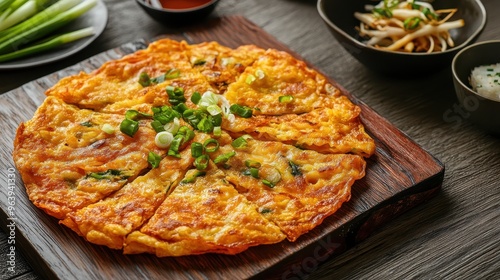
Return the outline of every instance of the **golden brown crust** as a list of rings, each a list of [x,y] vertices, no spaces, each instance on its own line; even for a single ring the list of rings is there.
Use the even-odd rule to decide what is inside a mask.
[[[257,245],[276,243],[286,239],[292,242],[320,224],[350,198],[350,190],[355,181],[364,176],[366,164],[363,157],[370,157],[375,151],[374,142],[365,131],[360,119],[360,108],[353,104],[320,74],[285,52],[266,50],[250,45],[232,49],[211,41],[194,45],[166,39],[151,43],[148,48],[106,63],[95,71],[64,78],[46,92],[47,97],[31,119],[19,126],[14,143],[13,159],[23,179],[30,201],[90,242],[122,250],[125,254],[150,253],[160,257],[210,253],[235,254]],[[132,138],[119,130],[126,111],[133,109],[149,115],[160,106],[170,106],[172,102],[165,88],[171,87],[182,88],[186,106],[191,109],[199,108],[191,99],[195,92],[216,94],[223,114],[222,135],[200,132],[194,124],[195,138],[182,143],[177,154],[167,155],[168,148],[159,148],[155,143],[156,132],[152,128],[150,118],[139,120],[139,130]],[[190,148],[191,143],[201,143],[210,138],[215,139],[220,145],[217,151],[207,152],[209,167],[198,175]],[[245,118],[226,112],[230,104],[248,105],[253,111],[253,117]],[[145,73],[152,78],[158,77],[173,69],[180,74],[143,86],[138,79]],[[150,151],[162,157],[157,169],[147,161]],[[245,134],[245,145],[233,146],[233,140]],[[215,164],[216,158],[224,154],[232,154],[227,161]],[[258,168],[250,169],[248,161],[258,162]],[[179,115],[181,125],[189,126],[188,121]],[[279,100],[280,95],[290,97],[284,102]],[[112,127],[114,131],[103,129],[104,125]]]

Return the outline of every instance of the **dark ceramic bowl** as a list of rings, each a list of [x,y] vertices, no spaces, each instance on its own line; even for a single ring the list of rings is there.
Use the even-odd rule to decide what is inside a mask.
[[[320,15],[329,28],[331,32],[341,45],[346,50],[359,61],[369,68],[380,73],[409,75],[410,76],[416,73],[428,73],[437,71],[449,66],[455,54],[460,50],[474,41],[480,33],[484,27],[486,22],[486,12],[482,3],[478,0],[445,0],[433,1],[434,9],[454,8],[458,8],[457,13],[449,20],[463,19],[465,23],[463,27],[449,31],[455,43],[455,47],[449,49],[443,52],[426,54],[420,53],[406,53],[382,50],[371,47],[363,43],[356,29],[360,22],[354,16],[354,12],[365,12],[364,6],[367,4],[375,4],[379,2],[370,0],[318,0],[317,8]]]
[[[195,23],[203,19],[211,13],[215,8],[219,1],[220,0],[212,0],[202,5],[191,8],[177,9],[170,9],[153,7],[147,0],[136,0],[140,7],[149,15],[158,22],[170,25],[184,25],[188,24]]]
[[[493,134],[500,135],[500,100],[497,100],[479,95],[470,87],[469,79],[471,72],[475,67],[500,63],[500,40],[480,42],[467,47],[457,53],[452,62],[452,69],[454,85],[457,97],[461,106],[466,112],[465,116],[472,122],[478,125]]]

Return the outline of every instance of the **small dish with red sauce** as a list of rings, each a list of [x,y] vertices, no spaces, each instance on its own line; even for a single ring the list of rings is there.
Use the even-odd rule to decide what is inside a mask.
[[[215,8],[219,0],[135,0],[145,11],[149,15],[158,22],[174,25],[182,25],[197,22],[209,15]]]

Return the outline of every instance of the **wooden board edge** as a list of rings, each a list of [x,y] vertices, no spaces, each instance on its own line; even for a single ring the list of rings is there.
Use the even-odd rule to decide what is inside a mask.
[[[312,244],[293,254],[274,266],[251,277],[250,279],[260,280],[261,279],[305,279],[310,274],[317,270],[319,266],[349,250],[390,224],[392,220],[401,216],[419,205],[424,204],[437,195],[441,189],[444,176],[444,167],[440,172],[415,186],[414,188],[406,190],[398,194],[370,209],[349,222],[344,224],[334,231],[324,236]]]

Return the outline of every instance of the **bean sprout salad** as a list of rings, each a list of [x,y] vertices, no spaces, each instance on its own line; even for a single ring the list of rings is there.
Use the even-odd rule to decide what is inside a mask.
[[[457,11],[455,8],[435,10],[430,2],[418,1],[384,0],[375,5],[365,5],[365,13],[357,12],[353,15],[361,22],[358,28],[360,36],[367,38],[366,44],[383,50],[416,53],[428,53],[445,51],[455,45],[451,36],[449,30],[464,26],[464,20],[460,19],[452,21],[448,21]]]

